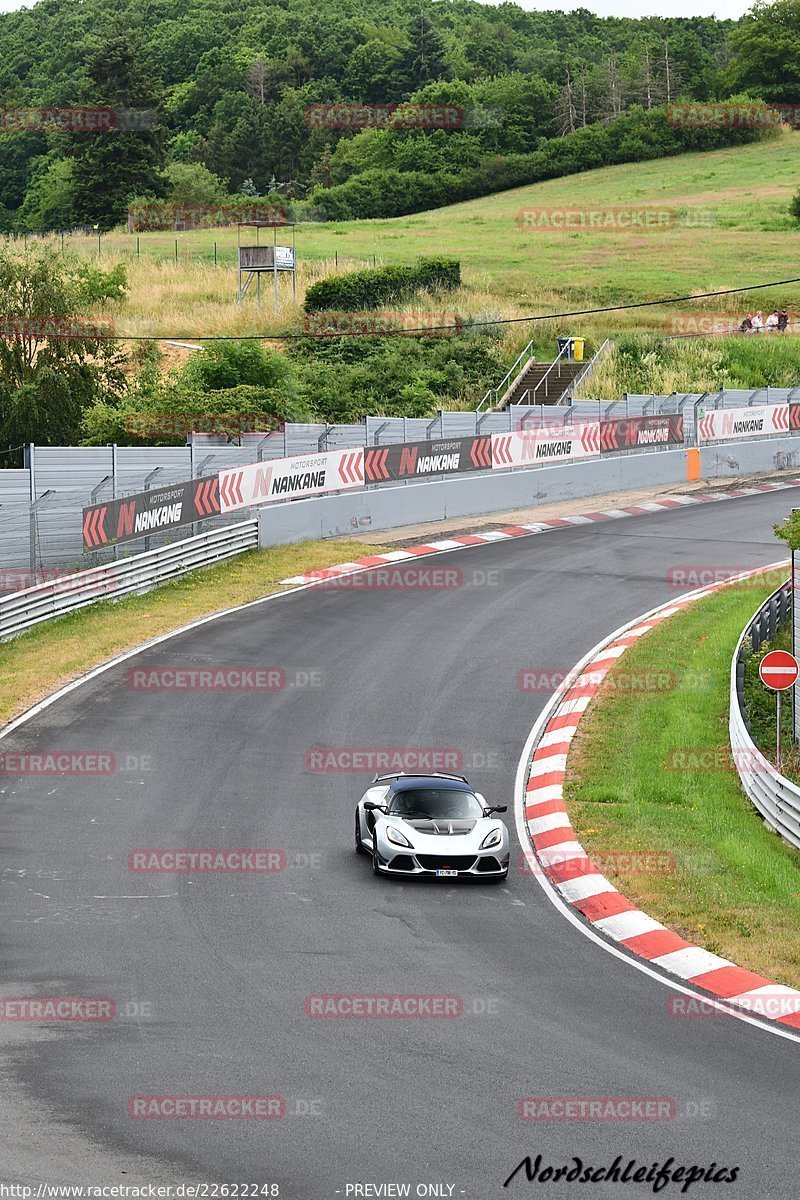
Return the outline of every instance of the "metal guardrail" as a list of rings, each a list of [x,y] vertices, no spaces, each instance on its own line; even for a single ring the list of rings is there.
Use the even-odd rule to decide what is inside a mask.
[[[579,387],[590,378],[593,372],[597,366],[607,355],[611,350],[614,344],[612,339],[606,338],[596,352],[574,379],[569,386],[569,390],[570,398],[572,398]]]
[[[779,625],[788,618],[791,607],[791,583],[786,583],[772,593],[745,628],[736,647],[731,666],[729,733],[734,762],[745,793],[768,825],[796,848],[800,849],[800,788],[780,774],[756,746],[749,732],[743,698],[744,664],[741,660],[745,643],[749,638],[755,650],[773,636]]]
[[[0,598],[0,642],[40,623],[77,610],[103,599],[116,599],[134,593],[146,592],[156,585],[184,575],[198,568],[211,565],[258,546],[258,520],[254,519],[220,528],[102,566],[56,578]]]
[[[534,360],[532,339],[519,354],[516,360],[503,379],[497,387],[489,389],[477,407],[479,413],[490,400],[493,406],[510,389],[509,385],[510,381],[516,382],[516,378],[521,372],[523,363],[526,367]]]
[[[571,342],[566,341],[542,377],[532,389],[527,389],[521,398],[522,402],[528,404],[537,404],[539,392],[543,387],[545,398],[549,395],[548,383],[551,373],[555,372],[556,378],[561,379],[561,366],[563,361],[571,361]]]

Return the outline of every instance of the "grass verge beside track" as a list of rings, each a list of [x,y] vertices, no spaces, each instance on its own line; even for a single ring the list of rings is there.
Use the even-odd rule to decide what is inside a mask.
[[[711,951],[784,984],[800,988],[800,855],[768,830],[743,793],[730,754],[728,731],[729,677],[731,656],[743,627],[775,585],[773,578],[767,583],[726,588],[667,619],[628,650],[606,678],[606,685],[590,706],[576,736],[568,760],[565,797],[572,824],[583,846],[617,887],[649,915]],[[660,868],[634,872],[615,869],[615,852],[658,852],[662,857]],[[701,766],[700,752],[716,752],[712,766]]]
[[[383,552],[387,548],[347,542],[312,541],[295,545],[251,551],[213,567],[202,569],[142,596],[133,596],[117,602],[105,601],[42,625],[0,645],[0,726],[77,676],[121,652],[201,617],[284,590],[279,580],[320,568]]]

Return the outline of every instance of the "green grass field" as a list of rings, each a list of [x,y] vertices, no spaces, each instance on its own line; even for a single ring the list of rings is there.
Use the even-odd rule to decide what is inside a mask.
[[[727,588],[673,616],[630,648],[607,678],[609,685],[589,708],[569,756],[565,796],[573,825],[589,854],[606,855],[613,851],[670,852],[675,856],[673,872],[626,874],[605,871],[618,888],[651,916],[715,953],[791,986],[800,986],[800,942],[795,935],[800,917],[800,854],[770,833],[742,791],[730,755],[727,725],[730,659],[742,629],[775,585],[772,577],[766,584]],[[633,680],[663,676],[665,663],[676,676],[673,689],[646,691],[630,687]],[[697,751],[721,748],[717,769],[696,769]]]
[[[747,309],[787,306],[790,313],[800,313],[800,284],[708,301],[529,323],[522,318],[724,289],[799,275],[800,226],[788,216],[788,205],[798,185],[800,134],[787,132],[769,141],[716,151],[590,171],[399,219],[298,225],[296,233],[299,270],[297,303],[293,303],[289,276],[280,279],[280,310],[274,315],[271,287],[267,285],[260,311],[252,294],[236,306],[236,228],[145,234],[138,235],[119,232],[102,237],[101,261],[109,264],[121,258],[129,263],[131,292],[123,308],[113,315],[120,334],[191,338],[210,333],[272,337],[301,326],[305,287],[323,275],[373,263],[408,263],[421,254],[449,254],[461,259],[464,285],[457,295],[400,306],[406,310],[453,311],[488,321],[499,318],[518,320],[503,331],[503,353],[509,364],[528,339],[535,336],[541,357],[547,357],[559,333],[580,334],[594,343],[629,332],[676,333],[687,314],[740,317]],[[624,206],[662,207],[677,212],[678,222],[654,231],[524,229],[519,216],[525,209],[599,209]],[[782,383],[800,376],[800,349],[746,348],[747,363],[738,365],[727,382]],[[711,380],[725,376],[728,361],[713,350],[723,339],[714,339],[710,356],[684,373],[656,363],[649,380],[626,390],[660,391],[705,389],[705,383],[688,378],[695,372]],[[593,393],[615,398],[628,382],[612,372]],[[97,239],[76,237],[65,241],[85,255],[97,256]],[[690,223],[706,215],[713,224],[697,227]],[[779,367],[772,361],[778,353],[789,362]]]

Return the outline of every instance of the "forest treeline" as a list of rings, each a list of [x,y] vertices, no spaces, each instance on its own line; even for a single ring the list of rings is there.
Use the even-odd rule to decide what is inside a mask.
[[[761,4],[739,22],[700,18],[600,18],[589,12],[528,12],[508,2],[494,7],[467,0],[341,0],[323,7],[308,0],[41,0],[35,7],[0,16],[0,232],[117,225],[133,201],[164,200],[178,204],[213,204],[235,197],[280,197],[298,204],[298,215],[322,218],[395,215],[607,163],[660,156],[756,136],[744,129],[675,130],[666,119],[664,105],[681,100],[709,101],[745,96],[790,104],[800,99],[800,0]],[[59,125],[50,110],[105,105],[124,118],[104,134]],[[461,114],[443,127],[424,123],[433,108]],[[412,106],[411,117],[390,116],[397,104]]]

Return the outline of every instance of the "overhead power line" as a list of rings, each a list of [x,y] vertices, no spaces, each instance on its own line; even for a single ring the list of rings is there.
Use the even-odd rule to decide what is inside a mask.
[[[800,278],[790,278],[688,295],[663,297],[656,299],[590,308],[495,319],[465,323],[447,323],[417,327],[382,330],[357,330],[329,333],[286,331],[282,332],[270,331],[231,335],[168,334],[160,335],[137,335],[118,332],[114,335],[117,340],[149,342],[162,341],[183,341],[216,342],[250,340],[327,340],[346,337],[385,337],[453,330],[472,329],[520,324],[596,315],[691,302],[800,283]],[[321,320],[326,316],[323,312],[315,315]]]

